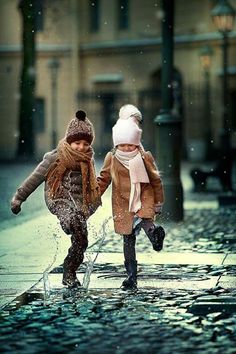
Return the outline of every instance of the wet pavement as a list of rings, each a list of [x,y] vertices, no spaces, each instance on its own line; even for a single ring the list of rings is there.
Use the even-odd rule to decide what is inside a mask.
[[[6,352],[29,353],[43,353],[47,352],[58,353],[145,353],[185,353],[189,351],[196,353],[235,353],[236,315],[229,316],[220,311],[200,316],[190,312],[189,308],[196,298],[211,295],[217,296],[221,289],[203,291],[191,290],[185,291],[177,289],[173,290],[165,290],[141,289],[134,293],[126,293],[120,290],[113,291],[109,290],[90,291],[86,294],[64,290],[60,291],[54,290],[51,295],[51,300],[44,305],[42,300],[34,300],[30,304],[22,306],[16,311],[6,316],[0,341],[2,351]],[[9,337],[15,339],[9,341]]]
[[[86,254],[85,262],[78,272],[78,279],[84,280],[88,271],[92,271],[87,290],[68,290],[61,285],[62,271],[61,263],[69,244],[69,238],[62,233],[54,217],[44,211],[35,211],[33,219],[22,216],[21,221],[10,223],[7,215],[0,234],[1,244],[0,265],[2,294],[0,298],[2,308],[0,316],[0,347],[2,353],[98,353],[187,353],[235,353],[236,333],[236,207],[218,208],[217,193],[219,186],[213,181],[211,193],[195,194],[191,192],[191,183],[185,169],[183,175],[185,194],[185,220],[179,223],[171,223],[163,215],[160,221],[165,227],[167,234],[164,250],[159,253],[153,251],[145,234],[141,233],[137,240],[138,276],[138,291],[124,292],[119,288],[125,276],[123,265],[122,244],[120,237],[114,234],[110,217],[109,192],[103,202],[103,209],[99,209],[90,221],[89,228],[89,248]],[[108,220],[105,228],[102,227],[104,219]],[[101,242],[105,231],[105,240]]]

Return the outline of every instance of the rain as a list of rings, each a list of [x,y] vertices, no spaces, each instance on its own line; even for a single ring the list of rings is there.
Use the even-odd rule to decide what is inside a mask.
[[[1,32],[1,82],[0,107],[2,118],[0,146],[0,250],[0,345],[2,353],[20,354],[53,353],[102,353],[106,354],[147,353],[235,353],[236,335],[236,244],[235,91],[235,4],[233,0],[183,2],[179,0],[138,1],[15,0],[0,2]],[[118,159],[117,150],[121,144],[135,146],[143,165],[150,182],[140,182],[140,208],[132,214],[132,234],[116,233],[117,221],[122,229],[128,226],[130,211],[125,208],[125,178],[132,169]],[[133,131],[141,133],[138,144],[129,141],[115,145],[113,127],[120,118],[120,108],[129,103],[141,112],[142,123],[133,120],[138,118],[137,111],[129,116]],[[87,186],[98,185],[97,191],[101,190],[101,173],[107,153],[122,167],[116,176],[110,166],[112,186],[108,186],[98,207]],[[128,244],[135,243],[136,269],[128,269],[123,238],[136,236]],[[154,203],[156,190],[145,194],[158,167],[159,192],[163,188],[164,202]],[[147,201],[155,222],[152,229],[141,228]],[[76,154],[80,162],[60,169],[65,151]],[[72,145],[82,141],[94,150],[73,150]],[[49,160],[56,173],[50,181],[50,168],[40,171]],[[121,180],[121,197],[115,194],[116,184],[115,177]],[[62,176],[58,188],[54,187],[58,176]],[[230,15],[224,22],[225,8]],[[82,128],[75,133],[74,124]],[[118,212],[113,212],[117,203],[120,207]],[[141,166],[136,175],[141,176]],[[217,23],[228,28],[216,27]]]

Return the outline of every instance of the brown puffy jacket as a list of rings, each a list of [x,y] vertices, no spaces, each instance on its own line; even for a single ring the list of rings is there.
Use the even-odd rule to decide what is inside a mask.
[[[48,208],[53,214],[57,214],[58,208],[61,203],[66,204],[72,208],[76,208],[78,212],[82,211],[81,207],[83,202],[82,187],[82,176],[80,170],[73,171],[68,169],[63,177],[62,184],[62,188],[60,193],[57,197],[57,199],[50,198],[48,194],[49,188],[46,177],[48,171],[51,165],[55,161],[57,157],[57,153],[56,149],[45,154],[43,159],[35,169],[29,176],[21,185],[17,190],[12,200],[12,209],[13,211],[15,206],[17,214],[17,204],[20,208],[21,203],[24,202],[37,187],[45,181],[45,186],[44,191],[45,201]],[[91,205],[89,209],[90,211],[90,215],[95,211],[98,205],[94,206]]]

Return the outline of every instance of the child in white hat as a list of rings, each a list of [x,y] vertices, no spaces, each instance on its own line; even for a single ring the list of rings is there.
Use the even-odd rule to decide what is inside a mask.
[[[122,285],[123,289],[132,289],[137,287],[137,264],[135,248],[136,237],[142,227],[151,241],[154,250],[158,251],[162,250],[165,233],[163,227],[154,225],[154,219],[156,214],[160,214],[162,205],[164,200],[163,188],[160,176],[151,153],[144,151],[141,145],[141,137],[142,131],[134,119],[135,115],[126,114],[127,110],[120,111],[120,117],[112,130],[114,149],[107,153],[98,181],[102,195],[105,191],[111,182],[112,184],[112,206],[115,232],[119,234],[123,235],[123,246],[125,262],[124,262],[128,277],[123,281]],[[141,118],[141,113],[133,105],[127,105],[129,110]]]

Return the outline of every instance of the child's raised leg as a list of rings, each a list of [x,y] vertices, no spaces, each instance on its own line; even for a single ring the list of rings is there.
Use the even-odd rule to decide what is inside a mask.
[[[161,251],[163,247],[163,244],[165,236],[165,231],[163,227],[159,225],[155,225],[152,221],[151,219],[143,219],[141,223],[141,226],[144,230],[149,239],[152,244],[154,250],[157,251]]]

